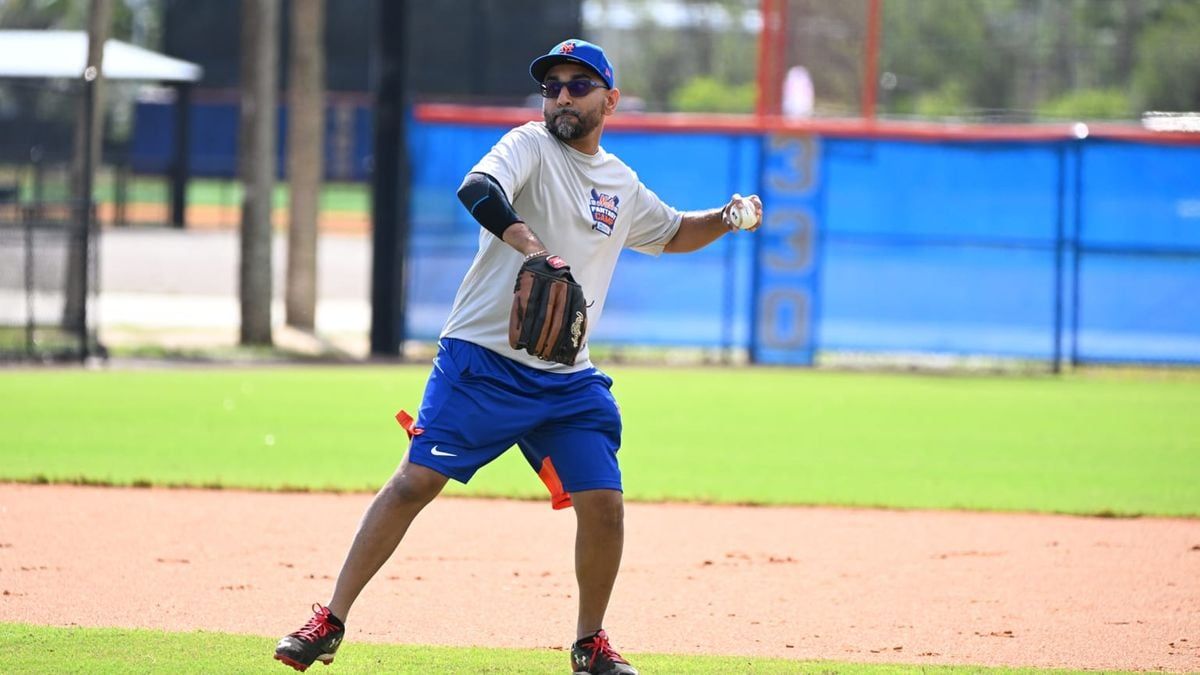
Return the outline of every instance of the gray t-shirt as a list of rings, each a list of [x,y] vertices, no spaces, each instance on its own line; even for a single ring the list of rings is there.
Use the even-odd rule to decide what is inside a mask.
[[[594,156],[581,153],[552,136],[542,122],[530,122],[507,133],[470,171],[489,174],[501,185],[517,213],[539,237],[550,253],[566,260],[588,303],[588,333],[595,328],[602,314],[613,271],[622,248],[628,248],[657,257],[677,232],[682,214],[666,204],[640,182],[636,174],[617,157],[600,149]],[[573,372],[592,367],[586,344],[573,367],[545,361],[508,346],[508,327],[514,283],[523,255],[481,227],[479,249],[459,289],[441,335],[469,341],[534,368],[557,372]]]

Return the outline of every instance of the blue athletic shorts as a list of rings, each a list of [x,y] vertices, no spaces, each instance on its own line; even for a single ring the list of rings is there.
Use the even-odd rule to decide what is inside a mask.
[[[549,487],[555,476],[567,493],[595,489],[622,490],[621,475],[616,457],[620,444],[622,427],[619,409],[611,391],[612,379],[595,367],[570,374],[550,373],[531,368],[472,343],[451,338],[442,338],[414,425],[416,432],[409,449],[409,460],[466,484],[476,471],[516,444]]]

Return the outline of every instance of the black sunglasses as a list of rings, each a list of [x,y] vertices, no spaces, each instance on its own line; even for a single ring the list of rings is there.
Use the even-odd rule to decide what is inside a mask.
[[[592,89],[599,88],[608,88],[602,83],[586,79],[573,79],[565,82],[554,80],[550,80],[540,83],[540,92],[543,97],[548,98],[557,98],[563,88],[566,88],[569,94],[573,98],[580,98],[586,96]]]

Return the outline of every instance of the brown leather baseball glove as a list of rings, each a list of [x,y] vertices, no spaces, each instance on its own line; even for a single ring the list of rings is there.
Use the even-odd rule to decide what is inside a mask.
[[[511,348],[522,349],[540,359],[572,366],[584,344],[587,327],[587,314],[586,303],[581,286],[575,281],[566,262],[556,256],[544,254],[530,258],[524,262],[517,276],[509,326],[509,340]]]

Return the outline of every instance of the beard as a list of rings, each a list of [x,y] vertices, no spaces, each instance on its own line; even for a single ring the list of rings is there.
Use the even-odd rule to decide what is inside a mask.
[[[544,111],[544,118],[547,129],[558,139],[564,141],[571,141],[587,135],[599,125],[599,110],[589,115],[575,108],[562,108],[548,111]]]

